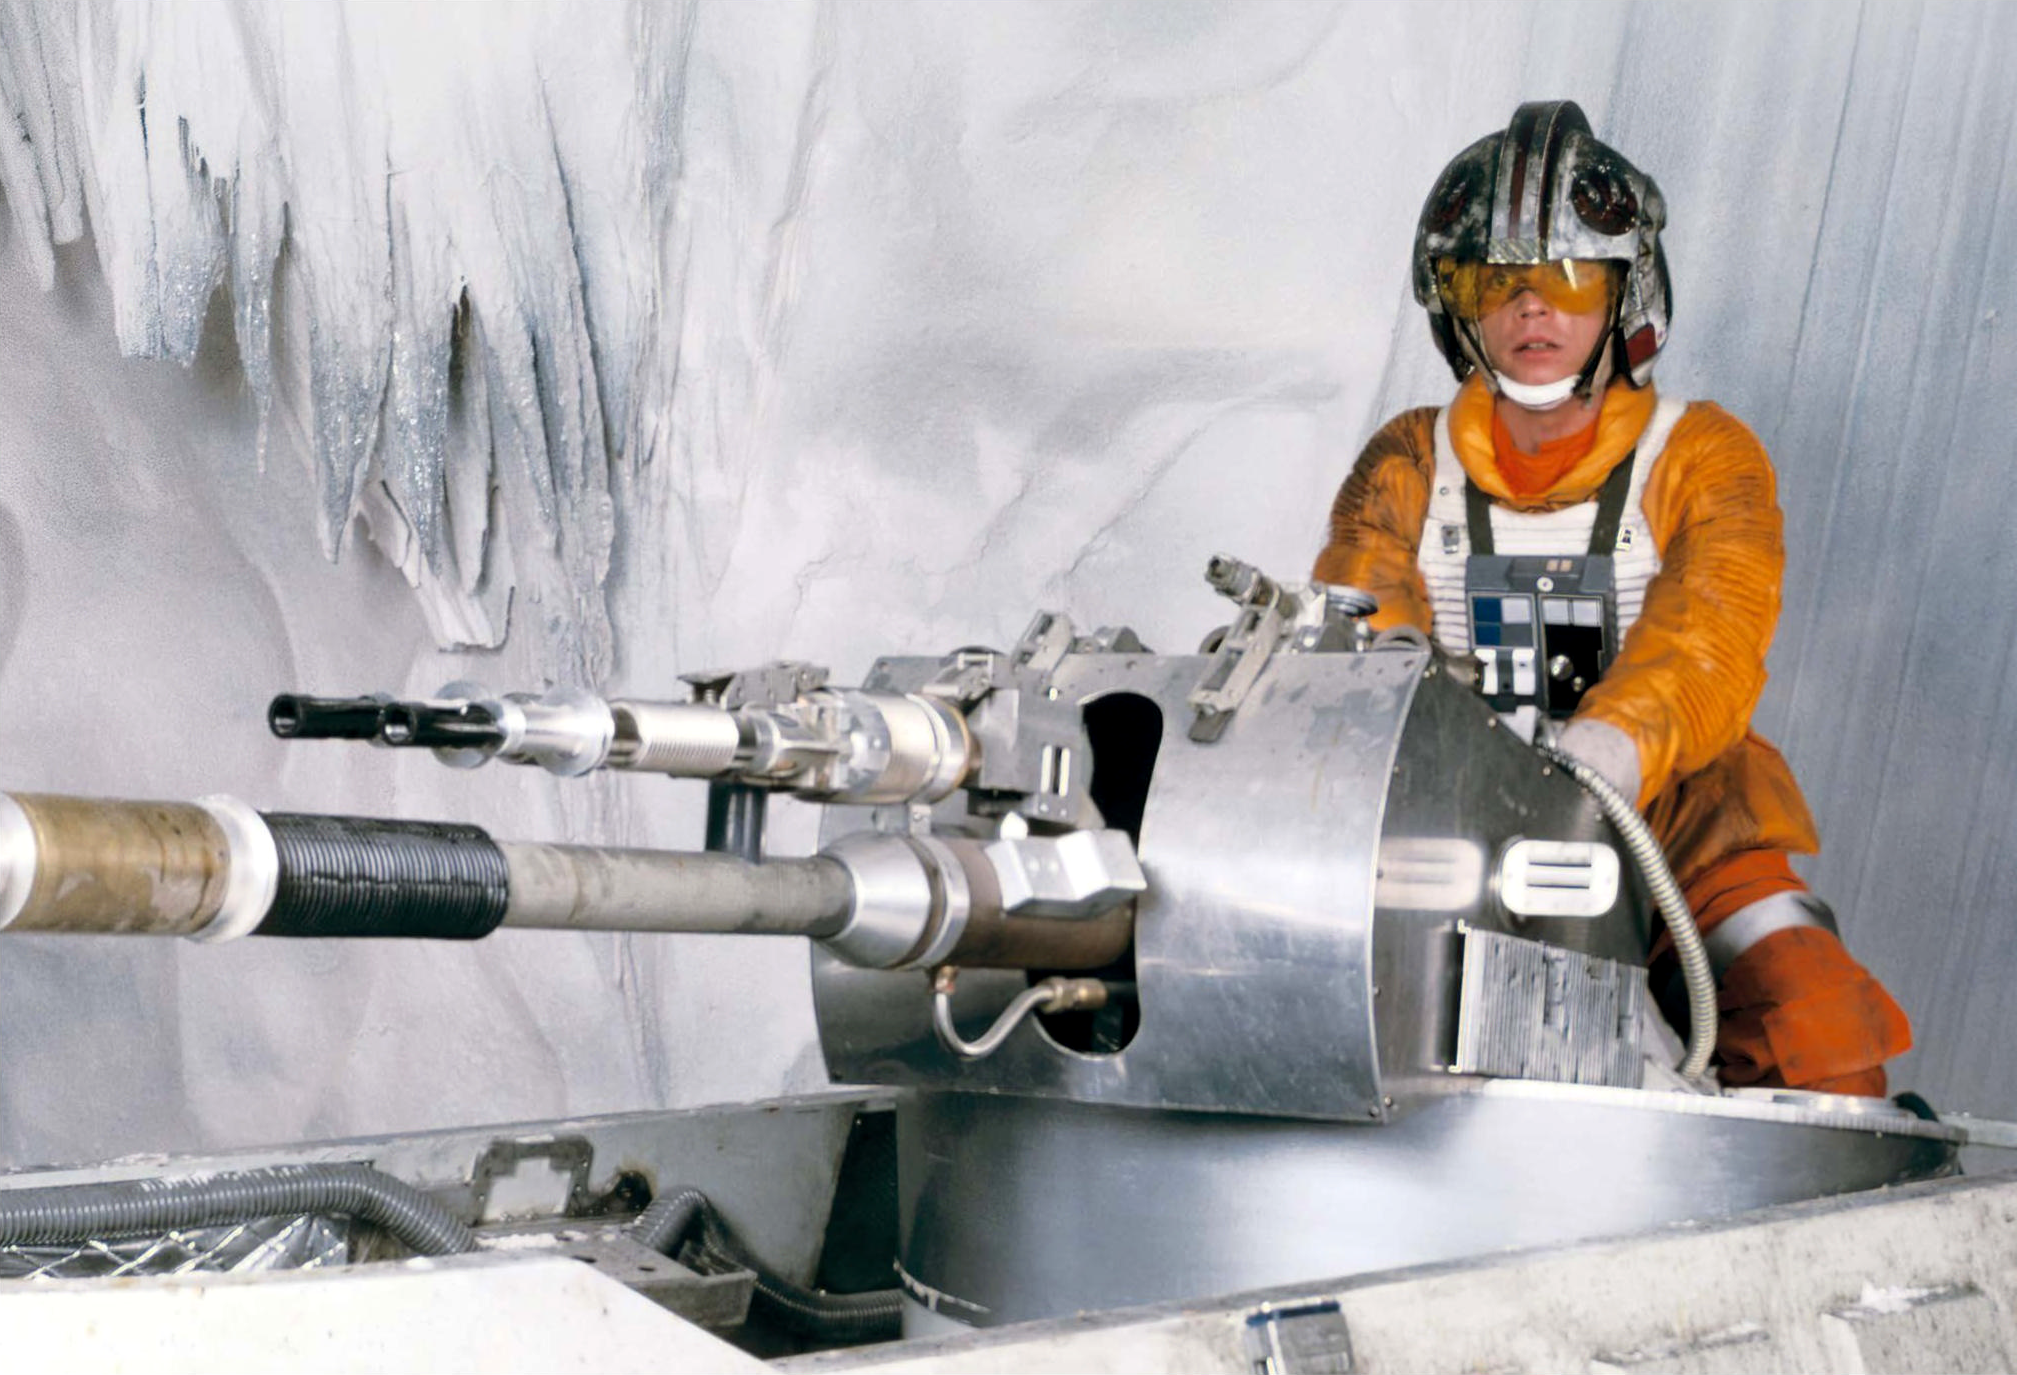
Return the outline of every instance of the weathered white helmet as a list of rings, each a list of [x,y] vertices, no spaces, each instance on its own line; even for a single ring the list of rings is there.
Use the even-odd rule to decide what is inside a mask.
[[[1523,103],[1506,129],[1472,143],[1444,168],[1424,204],[1413,248],[1413,282],[1416,299],[1427,309],[1435,342],[1460,381],[1478,368],[1497,391],[1502,387],[1486,361],[1474,324],[1453,309],[1442,287],[1453,264],[1532,265],[1570,260],[1612,262],[1620,266],[1611,327],[1576,381],[1574,391],[1587,397],[1599,393],[1613,375],[1622,374],[1635,386],[1645,385],[1667,336],[1671,311],[1669,272],[1659,236],[1667,215],[1657,183],[1596,137],[1574,101]]]

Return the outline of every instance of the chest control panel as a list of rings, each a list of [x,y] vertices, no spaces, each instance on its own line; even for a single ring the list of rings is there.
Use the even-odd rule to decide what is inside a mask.
[[[1613,558],[1599,555],[1472,555],[1466,565],[1466,594],[1471,615],[1473,648],[1480,665],[1479,689],[1496,711],[1505,712],[1532,705],[1553,717],[1570,716],[1615,656],[1615,586]]]

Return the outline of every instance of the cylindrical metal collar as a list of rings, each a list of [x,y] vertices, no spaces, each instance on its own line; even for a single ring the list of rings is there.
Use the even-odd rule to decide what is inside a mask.
[[[970,913],[971,893],[964,871],[947,845],[930,838],[865,832],[845,836],[822,852],[846,867],[853,884],[853,908],[848,924],[824,943],[848,962],[869,968],[922,967],[951,950],[964,930]]]
[[[906,967],[929,969],[944,962],[958,944],[966,929],[972,910],[972,892],[965,868],[951,849],[943,842],[929,836],[916,836],[911,841],[927,864],[936,870],[938,882],[933,886],[941,897],[940,907],[923,948],[915,951],[904,962]]]
[[[931,728],[934,740],[933,765],[918,794],[920,800],[934,803],[952,794],[964,780],[974,762],[975,743],[961,712],[953,705],[935,698],[912,694],[908,700],[920,707]]]
[[[190,933],[189,939],[207,943],[221,942],[250,934],[260,925],[272,907],[278,888],[279,862],[275,841],[262,816],[247,803],[227,795],[212,795],[197,799],[197,803],[218,823],[228,842],[229,862],[223,903],[214,918],[200,930]]]
[[[35,880],[38,862],[38,848],[35,833],[26,813],[11,795],[0,794],[0,930],[18,918],[27,903]]]

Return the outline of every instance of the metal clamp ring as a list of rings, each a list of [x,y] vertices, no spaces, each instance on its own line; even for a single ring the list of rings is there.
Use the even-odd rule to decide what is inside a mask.
[[[218,913],[205,925],[187,938],[207,944],[229,940],[253,933],[270,912],[277,892],[279,861],[272,833],[259,813],[244,801],[225,795],[212,795],[197,799],[197,803],[215,820],[227,839],[228,866],[225,893]]]

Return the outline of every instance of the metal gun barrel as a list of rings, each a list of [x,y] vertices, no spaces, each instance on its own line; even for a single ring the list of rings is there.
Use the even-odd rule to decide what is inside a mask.
[[[1123,952],[1132,938],[1132,897],[1146,885],[1124,833],[1109,831],[1007,841],[866,832],[847,836],[821,856],[751,861],[734,855],[496,841],[477,826],[389,819],[258,812],[235,798],[149,803],[0,793],[0,927],[29,931],[181,935],[208,942],[241,936],[479,938],[500,927],[802,936],[820,940],[848,962],[872,968],[913,968],[958,963],[987,967],[1099,968]]]
[[[494,715],[479,703],[462,703],[440,705],[425,703],[391,703],[384,708],[378,738],[385,744],[397,747],[464,749],[480,749],[502,745],[507,740],[506,732]]]
[[[694,778],[719,778],[733,772],[742,747],[741,728],[736,715],[712,704],[668,703],[627,700],[612,702],[613,737],[608,764],[615,768]]]
[[[483,703],[459,701],[440,702],[400,701],[381,695],[349,698],[319,697],[303,694],[284,694],[273,697],[268,710],[268,726],[276,737],[292,740],[331,739],[372,741],[398,747],[462,749],[488,749],[505,744],[507,733],[494,712]]]
[[[531,928],[796,935],[818,938],[835,935],[847,925],[855,891],[846,867],[825,856],[753,862],[733,855],[501,842],[509,876],[509,897],[502,925]]]
[[[383,713],[388,704],[386,698],[374,696],[344,698],[318,697],[301,694],[283,694],[273,697],[268,710],[268,726],[275,736],[285,739],[339,739],[370,740],[378,738]]]
[[[546,844],[498,843],[478,827],[387,819],[257,812],[232,798],[195,802],[143,802],[0,793],[0,927],[29,931],[183,935],[212,940],[247,934],[278,936],[478,938],[500,926],[828,936],[845,927],[854,900],[845,866],[823,858],[752,863],[732,856]]]
[[[874,805],[941,801],[964,783],[978,765],[979,746],[957,704],[925,695],[821,688],[787,701],[726,707],[713,702],[682,703],[604,698],[582,689],[558,688],[537,697],[521,693],[495,695],[474,683],[452,683],[431,700],[317,698],[295,693],[275,698],[268,712],[273,734],[289,739],[371,739],[388,746],[433,748],[447,764],[469,767],[493,758],[571,777],[604,768],[700,779],[735,781],[823,800]]]

